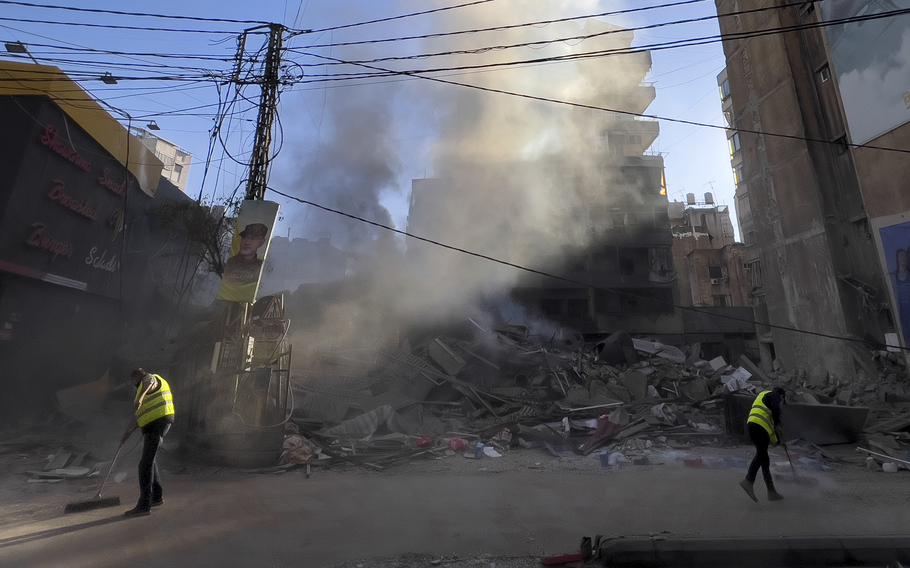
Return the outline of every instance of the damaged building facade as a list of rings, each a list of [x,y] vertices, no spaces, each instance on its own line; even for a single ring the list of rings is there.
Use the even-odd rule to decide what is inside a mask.
[[[0,115],[7,130],[0,153],[0,373],[5,391],[0,400],[0,421],[15,421],[30,413],[44,416],[53,406],[53,395],[58,390],[110,376],[122,380],[118,361],[125,366],[158,351],[161,346],[149,344],[148,339],[170,314],[161,286],[172,277],[181,243],[158,228],[149,212],[161,204],[191,201],[179,189],[160,176],[162,162],[57,68],[6,62],[0,66]]]
[[[910,30],[910,16],[904,15],[748,38],[724,40],[727,68],[719,78],[737,187],[737,212],[745,240],[752,299],[757,321],[881,344],[907,343],[910,303],[903,300],[908,266],[910,194],[905,188],[910,169],[905,154],[881,148],[910,148],[910,72],[903,39]],[[868,350],[861,344],[759,325],[762,359],[776,361],[785,368],[804,369],[815,382],[830,377],[849,380],[869,373]],[[890,2],[806,3],[795,6],[772,0],[758,3],[780,9],[723,17],[742,8],[738,1],[716,0],[723,34],[735,34],[884,12],[895,7]]]
[[[673,202],[669,204],[670,218],[673,237],[673,253],[680,294],[680,304],[690,306],[749,306],[750,302],[744,269],[745,245],[735,241],[733,228],[728,206],[715,204],[712,193],[706,193],[703,202],[696,202],[695,195],[689,193],[686,202]]]

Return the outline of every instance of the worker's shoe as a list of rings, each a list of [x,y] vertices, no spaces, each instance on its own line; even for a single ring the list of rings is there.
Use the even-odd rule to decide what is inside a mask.
[[[739,485],[754,502],[758,502],[757,498],[754,491],[753,484],[746,479],[743,479]]]
[[[780,494],[773,488],[769,488],[768,491],[768,500],[771,501],[779,501],[784,499],[784,497]]]
[[[146,516],[150,515],[150,510],[141,508],[137,506],[125,512],[122,516],[129,518],[135,517]]]
[[[165,503],[164,502],[163,498],[156,500],[151,502],[151,507],[156,507],[161,506]]]

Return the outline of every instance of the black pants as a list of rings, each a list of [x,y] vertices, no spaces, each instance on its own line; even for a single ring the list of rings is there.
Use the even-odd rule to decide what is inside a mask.
[[[768,449],[770,442],[770,437],[766,430],[758,424],[748,423],[747,428],[749,436],[756,449],[756,453],[749,467],[746,478],[750,483],[754,483],[759,469],[761,468],[764,480],[766,485],[769,490],[774,490],[774,485],[770,470],[770,460]]]
[[[156,457],[159,446],[170,428],[172,420],[168,418],[161,418],[145,426],[142,430],[144,438],[142,455],[138,467],[138,473],[140,492],[137,508],[144,510],[149,510],[153,501],[160,501],[163,497],[163,491],[160,481],[160,477]]]

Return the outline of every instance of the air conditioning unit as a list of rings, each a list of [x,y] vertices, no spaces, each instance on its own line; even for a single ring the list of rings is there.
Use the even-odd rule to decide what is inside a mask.
[[[723,279],[721,278],[711,278],[710,281],[712,285],[720,285]]]

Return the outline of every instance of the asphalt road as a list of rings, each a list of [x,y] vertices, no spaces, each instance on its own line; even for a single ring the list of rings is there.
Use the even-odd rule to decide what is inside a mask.
[[[361,559],[392,558],[407,554],[470,557],[480,555],[534,557],[577,550],[580,537],[595,534],[636,536],[666,532],[681,536],[776,536],[895,535],[910,528],[910,473],[886,474],[853,469],[824,475],[813,487],[781,482],[778,487],[787,498],[778,504],[764,501],[764,487],[759,487],[760,504],[750,502],[736,485],[742,472],[732,470],[693,469],[680,466],[633,466],[619,472],[517,469],[512,471],[432,472],[405,469],[381,473],[317,472],[309,480],[297,471],[282,475],[172,475],[166,478],[166,504],[148,517],[125,520],[119,515],[132,504],[136,489],[124,482],[113,490],[123,498],[123,507],[65,516],[58,514],[65,502],[90,497],[90,493],[71,494],[73,488],[57,487],[13,503],[0,504],[0,566],[143,567],[267,566],[272,568],[333,566]]]

